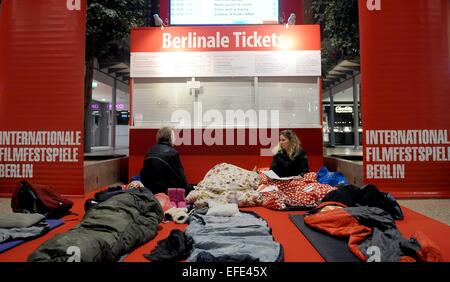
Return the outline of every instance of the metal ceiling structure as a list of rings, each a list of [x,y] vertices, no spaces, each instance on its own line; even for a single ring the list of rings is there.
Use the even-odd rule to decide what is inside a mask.
[[[326,91],[344,81],[360,73],[360,64],[359,60],[342,60],[330,71],[328,73],[323,79],[323,89]]]
[[[99,71],[109,76],[117,79],[121,81],[126,84],[129,84],[130,74],[130,58],[129,43],[129,39],[126,39],[127,43],[123,51],[121,58],[117,58],[116,61],[104,62],[99,63],[98,71]],[[158,0],[145,0],[141,2],[143,5],[138,5],[132,8],[138,11],[143,12],[143,16],[142,21],[144,26],[154,26],[153,14],[158,14],[160,1]]]
[[[111,62],[107,63],[100,63],[99,66],[99,71],[110,76],[119,80],[126,84],[129,84],[130,74],[130,68],[129,63],[119,62]]]

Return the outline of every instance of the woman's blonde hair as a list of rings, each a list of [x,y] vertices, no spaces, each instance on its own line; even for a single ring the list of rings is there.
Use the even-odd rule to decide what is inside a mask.
[[[159,129],[156,136],[156,142],[159,143],[165,141],[170,143],[171,144],[173,143],[172,136],[172,128],[170,127],[163,127]]]
[[[286,152],[290,159],[292,160],[299,154],[301,147],[301,142],[300,140],[294,131],[290,130],[284,130],[280,132],[280,136],[283,136],[288,139],[289,143],[289,147]],[[277,149],[277,153],[282,151],[281,147],[278,143]]]

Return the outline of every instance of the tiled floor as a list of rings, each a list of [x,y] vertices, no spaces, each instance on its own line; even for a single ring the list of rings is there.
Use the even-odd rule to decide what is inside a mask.
[[[84,153],[84,156],[89,156],[87,157],[95,156],[120,155],[124,155],[128,156],[129,154],[129,148],[127,147],[118,147],[114,149],[111,147],[93,147],[90,153]]]
[[[337,147],[324,147],[323,150],[323,155],[325,156],[338,155],[357,156],[362,156],[363,154],[362,147],[359,147],[359,149],[355,149],[354,146],[341,146]]]
[[[399,200],[400,205],[402,205],[410,209],[435,219],[448,225],[450,225],[450,199],[428,199],[426,200]]]

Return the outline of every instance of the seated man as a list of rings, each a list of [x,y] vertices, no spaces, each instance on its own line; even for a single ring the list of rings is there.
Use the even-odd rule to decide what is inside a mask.
[[[188,185],[185,177],[184,170],[179,157],[179,153],[173,148],[174,135],[172,129],[168,127],[163,127],[158,132],[156,138],[157,144],[148,151],[145,156],[143,167],[140,172],[141,182],[155,194],[160,193],[167,193],[167,188],[187,188]]]

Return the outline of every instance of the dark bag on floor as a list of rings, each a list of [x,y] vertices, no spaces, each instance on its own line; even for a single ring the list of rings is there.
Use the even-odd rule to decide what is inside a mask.
[[[73,205],[73,202],[63,197],[57,192],[53,190],[48,186],[44,185],[38,185],[32,184],[26,181],[21,181],[13,193],[11,201],[11,205],[13,212],[24,213],[39,213],[45,215],[46,217],[55,219],[60,218],[68,214]]]

